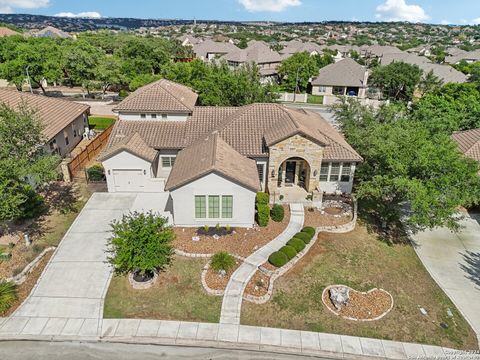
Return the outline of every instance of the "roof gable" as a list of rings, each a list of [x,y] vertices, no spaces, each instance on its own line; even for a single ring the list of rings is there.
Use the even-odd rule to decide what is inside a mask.
[[[161,79],[138,89],[126,98],[114,108],[114,111],[121,112],[167,112],[188,113],[192,112],[199,96],[189,87],[163,79]]]
[[[350,58],[346,58],[334,63],[326,66],[320,70],[319,75],[312,80],[312,85],[322,85],[345,86],[350,86],[363,87],[367,85],[365,81],[367,70],[365,67],[359,64],[354,60]]]
[[[151,163],[156,159],[158,152],[152,148],[148,146],[141,136],[137,133],[133,133],[133,134],[127,137],[121,142],[105,151],[99,158],[99,160],[104,161],[124,151],[128,152],[134,155]]]
[[[452,136],[453,140],[457,143],[460,150],[463,153],[467,156],[479,162],[480,162],[480,129],[473,129],[471,130],[455,132]]]

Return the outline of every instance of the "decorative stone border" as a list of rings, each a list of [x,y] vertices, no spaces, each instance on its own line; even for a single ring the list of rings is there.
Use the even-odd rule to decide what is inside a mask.
[[[320,209],[324,215],[335,217],[349,216],[353,214],[352,213],[353,209],[351,205],[343,201],[339,200],[327,200],[322,203],[322,205]],[[333,215],[329,214],[324,211],[327,208],[335,208],[342,209],[342,214],[337,215]]]
[[[193,258],[206,258],[206,259],[210,258],[215,254],[204,254],[188,253],[181,250],[175,249],[175,254],[179,256]]]
[[[318,227],[312,240],[306,247],[284,266],[278,269],[271,271],[260,266],[259,270],[271,276],[270,279],[268,291],[264,296],[258,297],[246,294],[242,295],[244,300],[257,304],[264,304],[269,301],[273,293],[273,287],[275,280],[282,276],[292,268],[310,249],[316,242],[320,233],[320,232],[337,233],[347,233],[355,229],[357,218],[357,211],[358,207],[356,199],[353,199],[353,219],[348,223],[343,225]]]
[[[4,282],[11,282],[17,285],[20,285],[26,281],[28,275],[36,268],[39,263],[47,253],[56,249],[55,247],[49,247],[45,249],[34,259],[34,260],[27,265],[21,273],[15,276],[5,279]]]
[[[210,260],[204,267],[202,271],[201,276],[202,285],[205,290],[209,295],[216,296],[223,296],[225,292],[225,290],[221,290],[211,289],[208,285],[206,281],[206,276],[208,271],[210,267]],[[246,259],[237,255],[231,255],[233,256],[238,260],[243,263]]]
[[[382,319],[385,316],[393,309],[394,304],[394,300],[392,295],[387,291],[383,289],[379,288],[374,288],[366,292],[361,292],[354,289],[348,286],[344,285],[340,285],[332,285],[328,286],[323,290],[322,295],[322,302],[327,309],[334,314],[348,320],[364,322],[374,321]],[[330,308],[324,301],[325,293],[334,287],[342,287],[347,288],[352,291],[360,294],[367,295],[375,291],[380,291],[386,294],[390,297],[391,301],[391,305],[390,305],[389,309],[379,316],[371,319],[363,319],[355,318],[344,316]]]
[[[153,278],[148,281],[144,282],[138,282],[134,280],[132,271],[130,272],[128,276],[129,283],[130,283],[132,287],[136,290],[145,290],[150,288],[157,281],[158,277],[158,272],[154,272],[154,274]]]

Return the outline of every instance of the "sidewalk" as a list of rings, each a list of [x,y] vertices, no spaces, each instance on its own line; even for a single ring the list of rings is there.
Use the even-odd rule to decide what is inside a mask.
[[[301,231],[304,221],[304,208],[302,204],[290,204],[290,212],[291,214],[289,223],[287,227],[280,235],[248,257],[245,260],[237,270],[232,275],[227,285],[223,299],[220,320],[220,324],[227,324],[240,325],[240,317],[244,291],[248,283],[255,273],[260,265],[264,264],[272,253],[276,251],[286,244],[295,234]]]
[[[104,319],[102,323],[101,336],[83,336],[79,334],[72,334],[61,336],[53,336],[47,331],[48,325],[33,332],[26,334],[20,330],[5,331],[10,320],[2,319],[5,323],[0,334],[0,340],[33,340],[56,341],[94,341],[145,344],[168,345],[177,345],[275,352],[334,358],[354,359],[371,357],[375,358],[398,359],[407,359],[423,357],[445,358],[464,353],[460,351],[434,346],[355,337],[332,334],[270,328],[264,328],[240,325],[133,319]],[[469,354],[469,359],[480,359],[480,355]]]

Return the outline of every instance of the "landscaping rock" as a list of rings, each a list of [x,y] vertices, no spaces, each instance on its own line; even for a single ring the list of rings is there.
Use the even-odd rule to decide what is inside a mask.
[[[349,301],[350,298],[349,293],[349,289],[345,287],[334,287],[329,290],[330,295],[330,299],[334,305],[337,310],[341,310],[343,306],[347,305]]]
[[[200,237],[196,236],[193,236],[192,239],[192,241],[196,242],[200,241]]]
[[[419,310],[420,310],[421,314],[426,316],[428,314],[426,310],[426,308],[425,310],[422,306]]]

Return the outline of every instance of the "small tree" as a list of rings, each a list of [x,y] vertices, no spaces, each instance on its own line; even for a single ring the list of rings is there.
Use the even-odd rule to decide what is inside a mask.
[[[306,91],[310,77],[318,75],[319,70],[319,66],[316,59],[307,52],[303,52],[295,54],[283,61],[279,69],[279,73],[282,78],[282,84],[287,91],[296,91],[297,89],[301,92]]]
[[[113,235],[109,240],[110,247],[109,251],[112,255],[108,257],[108,261],[114,268],[117,273],[122,274],[133,272],[143,275],[160,270],[170,264],[174,251],[171,244],[175,237],[172,227],[168,225],[168,219],[165,217],[158,216],[151,212],[147,213],[142,213],[134,212],[123,216],[122,221],[115,221],[111,224]]]

